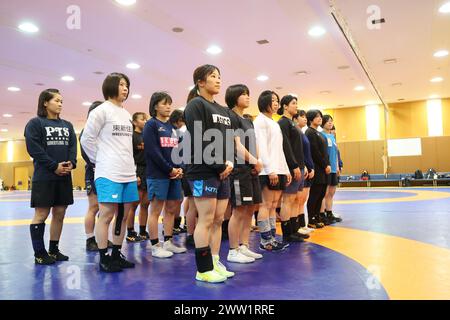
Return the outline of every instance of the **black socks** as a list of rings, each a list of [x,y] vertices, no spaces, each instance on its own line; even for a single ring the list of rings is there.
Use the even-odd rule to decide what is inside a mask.
[[[100,261],[101,263],[105,263],[107,259],[107,251],[108,249],[106,248],[104,249],[99,249],[100,257]]]
[[[118,260],[120,257],[120,252],[122,245],[113,245],[112,252],[111,256],[113,260]]]
[[[282,230],[283,238],[287,239],[292,233],[291,225],[291,221],[289,220],[285,221],[283,221],[281,222],[281,226]]]
[[[172,239],[172,236],[164,236],[164,242],[165,242]]]
[[[59,252],[59,247],[58,249],[59,241],[54,241],[50,240],[49,247],[49,253],[55,253]]]
[[[31,236],[32,244],[35,254],[35,256],[38,255],[42,254],[46,252],[44,241],[45,223],[40,223],[42,224],[31,224],[30,227],[30,232]]]
[[[152,239],[150,240],[151,242],[152,247],[153,246],[158,244],[159,243],[159,239],[158,238],[156,239]]]
[[[197,269],[200,273],[211,271],[214,269],[212,256],[210,247],[208,246],[209,247],[197,248],[195,250],[195,254]]]
[[[176,217],[174,220],[174,228],[176,229],[180,228],[180,226],[182,218],[180,217]]]
[[[141,235],[146,233],[146,226],[145,225],[143,226],[139,226],[139,232]]]

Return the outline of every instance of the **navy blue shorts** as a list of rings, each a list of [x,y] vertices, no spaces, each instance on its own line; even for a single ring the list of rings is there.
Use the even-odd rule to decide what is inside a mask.
[[[220,180],[217,178],[210,178],[206,180],[187,180],[191,190],[193,197],[199,197],[214,198],[220,200],[229,199],[231,194],[230,189],[230,182],[229,178],[224,180]]]
[[[165,201],[168,200],[183,200],[181,185],[181,179],[155,179],[150,178],[147,179],[148,193],[148,197],[151,202],[155,196],[156,199]]]

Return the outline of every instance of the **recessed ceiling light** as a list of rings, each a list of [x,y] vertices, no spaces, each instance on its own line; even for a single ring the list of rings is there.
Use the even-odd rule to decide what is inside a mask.
[[[444,80],[442,77],[435,77],[430,80],[432,83],[436,83],[441,82]]]
[[[440,50],[436,52],[435,52],[433,56],[438,58],[447,56],[450,53],[446,50]]]
[[[20,88],[16,87],[8,87],[7,90],[13,92],[17,92],[21,90]]]
[[[396,82],[398,83],[393,83],[392,86],[394,87],[398,86],[402,86],[402,83],[400,82]]]
[[[128,6],[130,6],[136,3],[136,0],[116,0],[117,3],[121,5]]]
[[[172,31],[176,33],[180,33],[184,31],[184,29],[180,27],[176,27],[172,28]]]
[[[76,80],[71,76],[66,75],[66,76],[61,77],[61,80],[66,82],[70,82]]]
[[[450,2],[448,2],[444,4],[439,8],[439,12],[444,13],[450,13]]]
[[[18,27],[21,31],[29,33],[35,33],[39,31],[39,28],[37,26],[30,22],[24,22],[26,23],[21,23]]]
[[[324,28],[320,26],[316,26],[309,29],[308,34],[313,37],[319,37],[325,34],[326,32]]]
[[[308,74],[308,72],[303,70],[301,71],[295,72],[296,75],[303,76]]]
[[[129,63],[125,66],[129,69],[131,69],[135,70],[140,68],[141,66],[139,64],[135,63]]]
[[[266,81],[270,78],[266,75],[261,75],[257,77],[257,80],[260,81]]]
[[[11,114],[6,114],[8,113],[2,115],[4,116],[2,117],[9,118],[13,117],[13,115]]]
[[[363,86],[357,86],[353,89],[356,91],[361,91],[365,90],[365,87]]]
[[[388,59],[384,60],[384,63],[387,64],[392,64],[397,63],[397,59],[393,58],[395,59]]]
[[[341,70],[345,70],[350,68],[350,66],[346,65],[341,65],[343,66],[338,66],[338,69]]]
[[[134,99],[140,99],[143,97],[141,95],[137,94],[133,94],[131,98]]]
[[[257,42],[257,43],[261,45],[266,44],[270,43],[269,42],[268,40],[264,39],[262,40],[255,41]]]
[[[206,51],[210,54],[215,55],[219,54],[223,51],[222,50],[219,46],[213,45],[209,47],[208,47]]]
[[[87,106],[87,107],[91,106],[92,103],[87,101],[82,103],[83,106]]]
[[[0,130],[2,132],[9,132],[7,131],[9,130],[4,128]]]

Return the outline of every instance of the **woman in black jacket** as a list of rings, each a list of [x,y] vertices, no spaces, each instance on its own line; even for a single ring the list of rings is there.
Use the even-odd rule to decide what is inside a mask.
[[[33,159],[34,170],[31,194],[31,207],[35,209],[35,214],[30,225],[30,231],[36,264],[47,265],[52,264],[56,261],[66,261],[70,258],[60,252],[58,246],[66,210],[68,205],[73,204],[73,190],[71,172],[76,166],[77,150],[76,135],[71,123],[60,118],[63,100],[61,95],[57,89],[46,89],[39,96],[37,116],[27,123],[24,134],[28,153]],[[50,213],[52,208],[52,218],[50,228],[50,239],[49,252],[46,251],[44,242],[45,222]]]
[[[322,134],[317,131],[322,122],[322,113],[318,110],[309,110],[306,115],[308,122],[308,128],[305,133],[310,143],[312,159],[313,159],[315,169],[315,173],[310,190],[310,195],[307,204],[309,220],[308,226],[311,228],[321,228],[325,225],[319,221],[319,217],[322,201],[326,193],[327,183],[327,176],[331,171],[326,142]]]

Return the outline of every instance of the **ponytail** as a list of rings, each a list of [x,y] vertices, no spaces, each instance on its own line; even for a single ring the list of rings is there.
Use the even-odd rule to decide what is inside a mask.
[[[190,89],[190,91],[187,98],[187,103],[189,103],[193,98],[194,100],[194,98],[199,96],[198,87],[197,83],[191,91]]]

